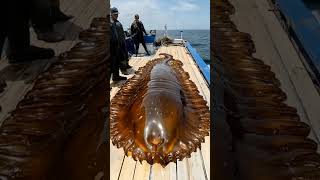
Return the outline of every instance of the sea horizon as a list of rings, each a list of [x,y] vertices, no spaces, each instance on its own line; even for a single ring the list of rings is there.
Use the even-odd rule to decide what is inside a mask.
[[[184,39],[188,41],[198,52],[203,59],[208,65],[210,62],[210,31],[208,30],[199,30],[201,29],[196,30],[192,30],[188,29],[190,30],[168,30],[168,36],[172,38],[180,38],[180,31],[185,31],[182,33],[183,39]],[[157,34],[157,38],[161,37],[165,31],[166,30],[156,30]]]

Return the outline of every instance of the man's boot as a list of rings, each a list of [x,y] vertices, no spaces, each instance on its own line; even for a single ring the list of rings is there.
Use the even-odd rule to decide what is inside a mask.
[[[16,51],[11,51],[9,55],[8,54],[9,63],[20,63],[27,62],[40,59],[49,59],[53,57],[54,57],[54,52],[52,49],[42,48],[34,46],[32,46]]]
[[[111,79],[115,82],[126,80],[127,80],[127,78],[122,76],[116,76]]]
[[[64,40],[64,36],[57,32],[56,32],[49,30],[48,31],[36,30],[37,38],[38,40],[42,40],[46,42],[52,43],[59,42]]]

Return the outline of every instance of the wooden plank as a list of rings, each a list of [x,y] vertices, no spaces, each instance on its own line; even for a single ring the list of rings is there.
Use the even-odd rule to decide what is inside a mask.
[[[211,172],[210,171],[210,136],[206,136],[208,137],[205,137],[205,143],[200,144],[202,145],[200,153],[201,153],[202,161],[205,164],[203,165],[205,168],[205,172],[208,180],[209,179],[210,179]]]
[[[149,180],[151,167],[146,161],[143,161],[142,164],[138,163],[136,164],[134,178],[133,176],[133,180]]]
[[[159,164],[155,164],[151,166],[150,177],[151,180],[176,180],[176,168],[177,168],[175,163],[170,163],[164,168]]]
[[[124,164],[123,162],[121,173],[119,177],[119,180],[126,180],[133,179],[134,177],[135,169],[137,162],[132,159],[131,157],[125,157],[124,160]]]
[[[182,160],[184,161],[178,161],[177,164],[177,180],[193,180],[191,175],[190,167],[187,161],[187,159]]]
[[[110,180],[118,180],[118,178],[120,174],[122,165],[124,160],[124,154],[122,149],[117,149],[110,141]]]

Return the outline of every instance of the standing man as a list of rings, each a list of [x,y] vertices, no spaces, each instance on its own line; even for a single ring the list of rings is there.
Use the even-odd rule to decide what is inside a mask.
[[[136,51],[136,56],[138,55],[139,45],[141,42],[147,54],[147,55],[151,55],[150,54],[147,49],[145,42],[143,32],[146,36],[147,35],[146,31],[142,22],[140,21],[139,20],[139,16],[137,13],[134,17],[135,19],[132,24],[131,27],[131,33],[133,37],[135,43]]]
[[[5,38],[8,38],[8,52],[7,56],[9,60],[9,63],[18,63],[27,62],[39,59],[49,59],[54,57],[54,53],[53,49],[49,49],[32,46],[30,42],[29,21],[31,16],[31,9],[29,1],[10,0],[6,0],[0,6],[1,10],[0,12],[1,14],[0,18],[2,18],[3,28],[0,29],[1,33],[0,34],[0,55],[2,50]]]
[[[117,58],[118,56],[119,45],[118,42],[118,37],[115,24],[114,24],[112,19],[110,19],[111,36],[110,41],[110,52],[111,68],[109,77],[111,77],[111,73],[112,75],[112,80],[116,82],[117,81],[125,80],[128,78],[120,76],[119,73],[120,64]],[[107,16],[107,18],[110,18],[110,16]]]
[[[111,15],[112,25],[115,26],[116,34],[117,32],[117,37],[116,41],[118,45],[117,51],[116,60],[120,62],[120,70],[121,70],[123,74],[128,75],[128,74],[127,70],[131,68],[131,67],[128,63],[129,59],[127,50],[125,42],[125,33],[122,25],[118,20],[118,15],[119,13],[117,8],[113,7],[112,9],[111,7]]]

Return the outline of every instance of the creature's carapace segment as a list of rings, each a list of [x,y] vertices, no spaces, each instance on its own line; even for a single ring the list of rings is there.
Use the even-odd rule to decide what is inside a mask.
[[[133,78],[126,82],[111,102],[111,138],[114,145],[124,148],[126,155],[132,155],[133,158],[140,161],[145,160],[150,164],[159,163],[164,166],[171,162],[175,162],[189,156],[198,149],[204,141],[205,136],[209,135],[210,127],[210,120],[209,109],[207,103],[199,93],[195,84],[189,78],[188,73],[183,70],[181,61],[173,60],[173,56],[166,54],[159,54],[165,56],[162,58],[154,59],[138,70]]]

